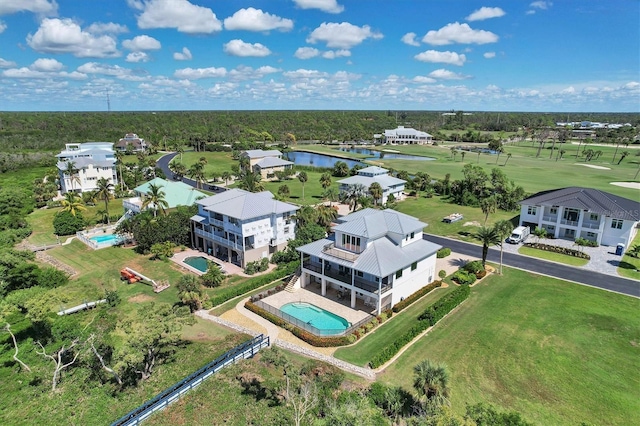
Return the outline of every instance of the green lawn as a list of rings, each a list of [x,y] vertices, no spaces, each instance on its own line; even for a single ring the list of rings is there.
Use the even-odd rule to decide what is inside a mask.
[[[525,272],[506,268],[504,277],[493,275],[473,289],[471,297],[453,314],[443,320],[427,335],[410,348],[378,378],[385,383],[412,388],[412,367],[425,358],[446,363],[450,369],[451,399],[454,410],[462,414],[466,403],[489,402],[503,409],[520,411],[527,420],[536,424],[573,425],[580,423],[618,425],[640,424],[640,330],[638,319],[640,300]]]
[[[616,271],[622,276],[636,280],[640,280],[640,258],[633,257],[629,255],[625,254],[622,259]],[[640,231],[636,235],[636,236],[630,245],[627,249],[628,250],[636,245],[640,245]]]
[[[434,290],[401,312],[395,315],[389,320],[377,328],[371,333],[367,335],[355,344],[348,347],[340,348],[335,352],[334,356],[345,361],[361,366],[366,366],[373,356],[376,355],[376,350],[400,335],[414,323],[419,315],[431,304],[452,290],[451,286],[447,288],[441,288]]]
[[[518,253],[525,255],[542,259],[565,264],[573,266],[583,266],[587,264],[590,260],[577,257],[564,254],[547,251],[529,247],[523,246],[518,249]]]

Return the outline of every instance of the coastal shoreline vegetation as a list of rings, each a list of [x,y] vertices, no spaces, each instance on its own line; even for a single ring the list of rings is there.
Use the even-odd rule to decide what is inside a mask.
[[[117,221],[128,189],[163,173],[154,164],[166,151],[179,153],[173,161],[183,164],[185,175],[197,163],[202,180],[229,187],[240,186],[237,153],[242,150],[269,147],[283,151],[298,149],[363,160],[364,154],[334,150],[340,142],[350,147],[372,139],[372,135],[396,127],[398,114],[405,124],[435,135],[436,144],[368,148],[431,157],[432,161],[365,159],[365,164],[378,165],[407,180],[408,198],[387,205],[429,224],[428,232],[474,242],[476,229],[502,221],[517,223],[517,197],[562,185],[591,187],[633,199],[638,191],[609,183],[638,181],[640,144],[615,132],[601,132],[597,141],[564,139],[548,127],[566,119],[566,114],[510,113],[481,113],[444,120],[439,112],[397,111],[196,111],[192,112],[34,113],[0,113],[0,394],[5,395],[0,420],[8,424],[60,421],[86,424],[115,419],[248,337],[191,316],[193,308],[213,306],[212,301],[226,302],[214,312],[232,308],[227,298],[240,288],[252,289],[261,277],[210,277],[205,287],[164,258],[187,243],[189,208],[142,217],[129,232],[138,232],[139,249],[116,247],[94,251],[78,241],[46,251],[48,262],[17,245],[23,240],[35,246],[63,243],[67,236],[54,234],[53,221],[61,213],[79,218],[84,227]],[[601,423],[624,424],[638,414],[637,343],[640,339],[632,314],[639,307],[635,299],[507,269],[504,276],[492,275],[474,288],[470,298],[388,368],[373,386],[353,377],[345,378],[325,365],[289,356],[298,371],[325,371],[331,386],[312,383],[327,392],[312,412],[328,421],[347,415],[336,408],[342,404],[387,422],[395,416],[410,416],[410,411],[385,405],[391,395],[405,395],[395,401],[434,415],[471,419],[480,412],[517,410],[525,421],[550,424]],[[112,200],[83,197],[74,216],[69,204],[50,202],[57,175],[54,156],[66,143],[98,140],[115,141],[134,130],[154,146],[149,154],[121,156],[119,167],[125,181]],[[292,418],[291,404],[281,392],[286,381],[278,355],[263,364],[243,363],[220,375],[226,387],[219,401],[238,400],[206,411],[230,416],[234,407],[245,407],[238,418],[253,421]],[[310,206],[332,199],[339,177],[334,170],[295,167],[306,176],[284,175],[259,185],[290,202]],[[415,312],[453,290],[435,290],[356,344],[336,352],[341,358],[364,366],[371,359],[355,348],[370,348],[400,333]],[[423,388],[413,386],[411,372],[425,361],[427,352],[436,372],[446,363],[450,389],[435,409]],[[201,391],[156,418],[157,425],[189,420],[204,396]],[[120,282],[119,270],[127,265],[155,279],[167,279],[173,285],[160,294],[145,285]],[[55,311],[103,297],[109,301],[103,307],[60,318]],[[326,220],[305,206],[298,216],[319,225],[302,235],[307,239],[326,231]],[[640,125],[639,114],[591,114],[590,120]],[[148,336],[161,329],[161,340],[153,342],[154,361],[141,356],[143,347],[128,336]],[[455,211],[464,215],[465,220],[445,225],[441,219]],[[297,260],[294,249],[278,255],[283,264]],[[51,266],[57,262],[77,272],[72,277]],[[248,408],[264,400],[266,410],[258,416]],[[145,234],[168,239],[172,244],[161,247]],[[375,205],[364,197],[355,201],[356,208]],[[633,267],[623,270],[626,277],[640,279]],[[637,258],[626,254],[625,263],[637,267]],[[477,147],[502,149],[493,154],[478,151]],[[495,195],[495,207],[482,201]],[[57,354],[64,363],[53,362],[48,356]]]

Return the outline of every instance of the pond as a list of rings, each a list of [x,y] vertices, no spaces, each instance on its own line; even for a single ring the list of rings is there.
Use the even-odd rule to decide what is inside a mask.
[[[355,153],[369,156],[365,159],[391,159],[404,160],[425,161],[436,160],[432,157],[420,156],[390,152],[374,150],[367,148],[351,148],[342,147],[336,149],[343,152]]]
[[[353,168],[355,165],[366,166],[366,164],[356,160],[345,159],[331,156],[329,155],[306,152],[298,151],[291,151],[284,154],[284,158],[292,162],[296,165],[317,167],[324,168],[333,168],[336,162],[341,161],[345,162],[349,168]]]

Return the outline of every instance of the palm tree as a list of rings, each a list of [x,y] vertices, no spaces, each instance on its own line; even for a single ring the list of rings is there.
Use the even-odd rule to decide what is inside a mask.
[[[158,209],[164,214],[169,206],[168,202],[165,199],[165,193],[160,185],[150,184],[148,191],[144,196],[142,207],[143,210],[150,206],[152,206],[154,210],[154,217],[157,217],[157,213]]]
[[[337,189],[332,187],[328,187],[323,193],[322,196],[330,202],[329,206],[332,207],[332,203],[338,201],[339,198],[339,194]]]
[[[488,252],[490,246],[497,245],[500,241],[500,237],[497,232],[494,228],[490,228],[483,226],[477,232],[474,237],[482,243],[482,261],[483,269],[486,265],[486,260]]]
[[[618,166],[624,159],[624,158],[631,154],[629,153],[631,152],[624,150],[621,154],[621,156],[617,164]]]
[[[504,148],[500,146],[501,147],[496,148],[496,150],[495,150],[497,154],[496,163],[494,164],[498,164],[498,162],[500,155],[504,152]]]
[[[196,186],[198,189],[201,188],[206,178],[204,170],[204,164],[200,162],[197,162],[190,167],[187,173],[189,177],[196,181]]]
[[[337,218],[338,214],[337,210],[332,207],[324,205],[319,205],[316,209],[318,217],[318,224],[325,227],[328,231],[332,222]]]
[[[124,183],[122,173],[122,165],[124,157],[124,153],[120,150],[116,150],[115,152],[115,156],[117,164],[119,169],[120,181],[120,187],[121,191],[124,191],[124,186],[123,188]]]
[[[497,208],[497,200],[495,196],[491,195],[480,200],[480,206],[482,211],[485,216],[484,224],[485,226],[488,219],[489,214],[495,213]]]
[[[448,404],[449,390],[448,384],[449,378],[449,374],[444,364],[436,364],[427,359],[421,362],[414,367],[414,381],[413,385],[417,392],[420,398],[426,406],[439,406]]]
[[[357,208],[359,199],[366,194],[366,189],[364,185],[360,184],[352,184],[348,185],[343,194],[344,198],[352,208],[352,211],[355,212]]]
[[[541,238],[545,238],[547,236],[547,232],[546,229],[540,227],[536,227],[533,232],[533,235],[538,238],[537,239],[536,243],[540,243],[539,242]]]
[[[96,198],[100,200],[104,201],[106,214],[107,218],[107,224],[111,223],[110,222],[109,217],[109,212],[108,208],[109,200],[112,199],[113,195],[112,193],[113,185],[109,179],[102,177],[97,180],[97,187]]]
[[[326,190],[330,187],[332,182],[331,179],[331,174],[329,173],[323,173],[320,178],[319,181],[323,189]]]
[[[494,223],[494,228],[500,239],[499,245],[500,247],[500,267],[499,274],[502,275],[503,265],[503,248],[505,240],[510,234],[513,228],[513,224],[507,220],[501,220]]]
[[[303,201],[305,197],[304,193],[305,183],[307,182],[308,178],[308,176],[306,172],[304,171],[302,171],[298,173],[298,179],[302,184],[302,197]]]
[[[464,163],[464,159],[466,154],[466,151],[461,151],[461,162]]]
[[[229,171],[224,171],[221,173],[221,177],[225,182],[225,187],[228,186],[228,183],[231,178],[232,175],[231,174]]]
[[[174,174],[180,181],[182,178],[186,173],[187,172],[186,167],[182,162],[175,161],[173,162],[172,163],[172,169],[174,173]]]
[[[344,177],[348,176],[350,172],[349,167],[346,162],[342,161],[337,161],[334,165],[334,170],[333,172],[334,176],[340,177]]]
[[[562,159],[563,156],[566,152],[566,150],[562,149],[560,149],[559,153],[559,159]],[[558,159],[558,158],[556,158],[556,162]]]
[[[507,159],[506,159],[504,164],[503,165],[503,166],[507,166],[506,165],[508,161],[512,156],[512,154],[510,153],[505,154],[507,155]]]
[[[456,147],[452,147],[451,146],[450,151],[452,154],[452,156],[455,163],[455,158],[458,152],[457,148]]]
[[[378,205],[378,201],[382,198],[383,194],[383,190],[381,186],[378,182],[374,182],[370,185],[369,189],[369,193],[373,198],[375,207],[376,206]]]
[[[64,194],[64,198],[61,202],[63,207],[62,211],[66,211],[70,213],[75,217],[77,212],[84,211],[87,209],[83,204],[82,200],[80,196],[74,192],[67,192]]]
[[[279,186],[279,187],[277,192],[278,196],[286,200],[289,196],[290,194],[290,190],[287,184]]]
[[[218,287],[223,283],[226,278],[225,274],[215,262],[208,261],[208,267],[207,272],[200,277],[202,284],[206,287]]]
[[[183,154],[185,150],[183,145],[180,142],[176,147],[176,151],[180,156],[180,160],[181,162],[183,158]]]
[[[250,192],[259,192],[264,190],[264,186],[261,181],[262,177],[259,173],[246,173],[241,179],[238,184],[239,188],[246,190]]]
[[[71,186],[71,189],[73,192],[74,188],[74,184],[73,186],[74,181],[78,183],[80,183],[80,178],[78,174],[80,170],[75,166],[75,162],[71,161],[67,161],[66,163],[66,167],[64,170],[64,174],[68,175]]]

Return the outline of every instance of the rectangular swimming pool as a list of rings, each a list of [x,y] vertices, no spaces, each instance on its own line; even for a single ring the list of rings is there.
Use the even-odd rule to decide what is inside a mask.
[[[309,326],[313,327],[318,330],[320,335],[326,336],[339,334],[350,328],[350,323],[340,316],[309,303],[301,302],[294,302],[283,305],[280,309],[280,311]]]

